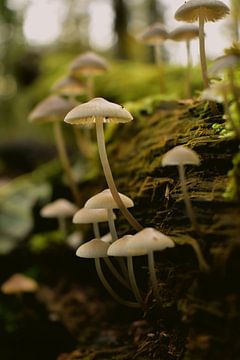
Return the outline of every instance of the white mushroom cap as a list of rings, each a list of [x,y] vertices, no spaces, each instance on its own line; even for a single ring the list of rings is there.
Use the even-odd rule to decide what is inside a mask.
[[[94,223],[107,222],[108,220],[108,213],[106,209],[93,209],[83,208],[79,210],[74,214],[73,221],[74,224],[83,224]],[[115,213],[114,215],[114,219],[116,219]]]
[[[60,80],[54,84],[52,89],[54,92],[64,96],[70,96],[68,97],[81,95],[86,93],[86,85],[82,82],[79,80],[71,76],[68,76]]]
[[[117,240],[112,244],[110,246],[107,253],[108,253],[108,256],[134,256],[136,255],[131,252],[128,247],[129,240],[130,242],[133,237],[133,235],[126,235]]]
[[[198,26],[194,25],[183,25],[178,27],[171,32],[169,33],[169,37],[171,40],[178,41],[186,41],[191,40],[198,37],[199,35],[199,30]]]
[[[89,75],[97,75],[108,70],[108,65],[105,59],[97,54],[93,52],[87,52],[77,57],[70,66],[70,72],[75,76],[84,75],[88,76]]]
[[[77,249],[76,254],[78,257],[87,258],[100,258],[107,257],[107,251],[109,246],[110,245],[105,242],[99,239],[94,239],[82,245]]]
[[[41,209],[40,214],[42,217],[49,218],[69,217],[73,216],[76,211],[77,211],[77,207],[72,203],[65,199],[59,199],[55,201],[49,204],[48,204]]]
[[[85,203],[84,207],[90,209],[117,209],[119,208],[112,196],[110,189],[107,189],[103,191],[92,197]],[[128,197],[127,196],[120,193],[119,194],[119,195],[122,201],[127,208],[133,207],[134,205],[133,201]]]
[[[113,243],[112,242],[112,236],[110,232],[101,237],[101,240],[109,244]]]
[[[200,159],[197,153],[194,151],[184,146],[179,145],[175,147],[169,151],[165,154],[164,155],[162,159],[162,166],[175,166],[187,164],[192,165],[199,165],[200,163]]]
[[[33,279],[26,276],[22,274],[13,274],[8,280],[3,283],[1,287],[1,291],[5,294],[17,294],[27,292],[33,292],[37,291],[38,287],[38,286],[37,282]]]
[[[224,70],[233,68],[240,64],[240,56],[232,55],[225,55],[215,60],[214,64],[210,67],[209,72],[213,74],[215,74]]]
[[[70,124],[76,125],[80,124],[95,123],[97,119],[107,123],[111,122],[114,123],[125,123],[134,120],[132,116],[125,108],[120,105],[110,102],[102,98],[95,98],[87,102],[79,105],[69,112],[65,118],[64,121]]]
[[[172,239],[166,235],[165,235],[159,231],[153,228],[145,228],[133,236],[129,242],[127,244],[128,252],[132,254],[132,256],[136,256],[145,255],[150,252],[153,251],[161,251],[175,246],[175,245]]]
[[[151,45],[156,45],[161,43],[168,38],[168,34],[166,30],[164,25],[158,22],[156,22],[143,31],[139,37],[140,40],[146,44]]]
[[[180,21],[193,22],[197,21],[200,16],[202,16],[206,22],[209,21],[215,21],[223,18],[230,13],[230,8],[221,1],[215,0],[189,0],[180,7],[175,14],[175,19]]]
[[[64,118],[68,112],[76,106],[76,103],[70,100],[69,100],[57,95],[53,95],[48,97],[36,105],[36,106],[29,115],[28,119],[29,119],[30,122],[39,123],[43,123],[57,121],[63,121]]]
[[[204,90],[201,94],[201,100],[213,101],[222,102],[224,93],[227,93],[230,89],[230,85],[228,82],[224,81],[220,81],[216,82],[211,82],[210,87]]]

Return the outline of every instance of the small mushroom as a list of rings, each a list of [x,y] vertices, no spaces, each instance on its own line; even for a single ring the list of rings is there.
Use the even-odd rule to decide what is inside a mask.
[[[84,207],[87,209],[106,209],[109,227],[113,242],[117,240],[118,238],[114,222],[114,216],[113,209],[119,209],[118,205],[114,199],[110,190],[111,189],[105,189],[105,190],[97,194],[92,197],[85,203]],[[127,196],[120,193],[118,193],[121,199],[121,200],[126,208],[133,207],[134,205],[133,201],[128,197]]]
[[[191,97],[191,71],[192,65],[191,56],[190,45],[190,41],[198,37],[199,37],[199,30],[198,26],[192,25],[184,25],[178,27],[171,32],[169,34],[169,39],[176,41],[183,41],[186,43],[187,55],[187,68],[186,89],[186,93],[188,97]]]
[[[87,52],[77,57],[73,62],[70,67],[70,73],[75,77],[80,77],[85,76],[87,79],[87,88],[88,98],[91,99],[94,97],[94,77],[107,71],[108,69],[108,65],[105,59],[97,54],[93,52]]]
[[[124,251],[130,256],[137,256],[148,255],[148,265],[151,283],[152,285],[154,294],[157,299],[159,299],[158,284],[155,270],[154,255],[154,251],[160,251],[164,250],[168,248],[174,247],[174,243],[171,238],[167,236],[153,228],[145,228],[130,238],[125,247]],[[108,254],[111,255],[113,251],[114,247],[118,246],[117,242],[110,246],[108,250]]]
[[[57,218],[58,220],[59,226],[59,230],[66,234],[66,218],[71,217],[72,217],[75,212],[77,211],[77,207],[72,203],[65,199],[59,199],[55,201],[46,205],[41,209],[40,214],[42,217],[47,218]]]
[[[139,290],[136,279],[134,271],[133,262],[133,258],[131,257],[135,256],[135,252],[131,250],[129,251],[128,243],[130,242],[133,237],[132,235],[125,235],[109,246],[107,253],[109,256],[120,257],[127,257],[127,259],[128,273],[131,286],[132,289],[135,297],[138,303],[143,307],[143,301],[140,290]]]
[[[66,122],[73,125],[95,123],[96,127],[97,140],[99,153],[103,169],[107,183],[112,195],[120,210],[128,221],[137,231],[142,229],[142,227],[139,223],[128,210],[124,204],[117,190],[112,174],[107,155],[105,144],[103,123],[127,123],[133,119],[132,115],[124,108],[118,104],[112,103],[102,98],[94,98],[88,102],[78,106],[68,113],[64,120]]]
[[[167,39],[168,39],[168,33],[166,30],[164,25],[158,22],[156,22],[147,28],[140,34],[139,39],[144,43],[148,45],[153,46],[154,50],[155,57],[155,61],[158,66],[162,66],[162,61],[161,46],[163,42]]]
[[[84,95],[86,92],[86,87],[83,83],[83,82],[78,79],[71,76],[68,76],[58,81],[53,85],[52,90],[55,93],[59,95],[69,97],[67,98],[73,99],[78,96],[80,95]]]
[[[8,279],[1,285],[1,292],[7,295],[20,295],[24,293],[29,293],[36,292],[38,289],[38,283],[33,279],[29,277],[19,273],[17,273],[13,275]]]
[[[189,0],[182,5],[175,13],[175,19],[181,21],[192,23],[198,20],[199,24],[199,39],[200,55],[202,74],[205,89],[209,86],[205,48],[205,44],[204,27],[205,22],[210,21],[214,22],[223,18],[230,13],[230,9],[222,1],[214,0]]]
[[[79,210],[74,214],[73,221],[74,224],[89,224],[89,223],[93,224],[94,235],[96,239],[102,240],[101,237],[99,227],[99,223],[103,222],[107,222],[109,218],[108,211],[104,208],[85,208],[85,207]],[[119,273],[111,262],[108,258],[104,258],[105,263],[113,274],[125,287],[129,287],[128,283],[126,281],[120,273],[119,275]],[[114,223],[114,219],[117,219],[115,215],[112,210],[111,217],[111,218]]]
[[[80,195],[76,184],[73,175],[70,163],[66,149],[64,138],[62,131],[61,124],[65,116],[65,115],[77,104],[73,102],[56,95],[52,95],[39,103],[32,111],[29,115],[29,121],[33,123],[39,123],[39,124],[51,122],[53,127],[54,135],[60,161],[65,172],[67,177],[68,183],[74,198],[77,204],[80,204]]]
[[[109,255],[107,255],[107,251],[109,246],[110,245],[105,242],[104,242],[99,239],[94,239],[80,246],[75,254],[79,257],[86,258],[93,258],[95,263],[95,267],[100,280],[101,281],[103,285],[112,297],[121,304],[129,307],[133,307],[135,308],[139,307],[139,304],[129,301],[123,299],[114,291],[112,287],[107,280],[102,270],[100,258],[105,258]]]
[[[196,231],[199,229],[191,203],[187,189],[184,165],[200,165],[200,158],[196,152],[184,146],[179,145],[175,147],[169,151],[163,156],[162,161],[162,166],[177,166],[178,168],[181,188],[183,195],[186,209],[188,217],[191,221],[192,225]]]

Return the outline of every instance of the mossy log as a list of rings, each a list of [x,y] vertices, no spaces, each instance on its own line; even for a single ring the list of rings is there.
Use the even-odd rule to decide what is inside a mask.
[[[156,302],[150,289],[146,296],[147,309],[144,318],[148,323],[150,331],[139,337],[132,354],[110,357],[118,359],[160,359],[165,360],[186,359],[229,359],[234,360],[240,359],[240,287],[237,279],[240,274],[240,203],[236,196],[231,200],[225,198],[226,190],[230,181],[229,172],[233,167],[232,160],[239,150],[239,143],[233,136],[220,136],[214,129],[214,124],[218,124],[224,128],[225,124],[220,105],[217,114],[212,115],[210,109],[206,103],[187,101],[161,101],[149,115],[144,109],[140,109],[138,118],[129,124],[112,127],[107,146],[112,169],[119,191],[131,196],[136,201],[132,212],[144,227],[151,226],[156,228],[177,240],[177,246],[156,255],[156,265],[159,282],[160,302]],[[201,231],[197,233],[193,230],[186,214],[178,177],[177,169],[170,167],[162,168],[161,163],[162,155],[174,146],[183,144],[195,150],[201,158],[201,166],[186,166],[187,184],[192,202]],[[135,265],[138,270],[138,282],[143,289],[147,289],[144,263],[137,260]],[[119,235],[135,232],[121,216],[117,223]],[[236,176],[235,183],[235,194],[239,193],[240,185]]]

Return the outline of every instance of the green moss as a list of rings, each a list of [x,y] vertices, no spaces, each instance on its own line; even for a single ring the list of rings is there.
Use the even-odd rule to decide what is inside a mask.
[[[233,169],[229,171],[228,176],[229,176],[229,180],[228,185],[224,194],[224,198],[231,201],[240,199],[240,191],[239,187],[240,175],[240,151],[233,159]]]
[[[29,242],[29,246],[32,251],[36,253],[39,253],[43,251],[49,247],[49,246],[54,245],[60,244],[64,243],[64,237],[61,231],[52,231],[52,232],[37,234],[36,234],[31,238]]]

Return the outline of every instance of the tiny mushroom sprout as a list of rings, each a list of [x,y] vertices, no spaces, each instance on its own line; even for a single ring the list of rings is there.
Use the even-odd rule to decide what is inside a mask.
[[[154,47],[155,61],[157,65],[161,65],[162,61],[161,52],[161,45],[168,37],[168,33],[166,30],[164,25],[158,22],[156,22],[147,28],[141,33],[139,37],[140,41],[141,41],[146,44]]]
[[[19,273],[17,273],[13,275],[8,279],[1,285],[1,292],[7,295],[20,295],[24,293],[30,293],[35,292],[38,290],[38,286],[37,282],[33,279],[29,277]]]
[[[191,203],[187,189],[184,165],[200,165],[200,159],[197,153],[190,149],[185,146],[180,146],[175,147],[169,151],[165,154],[162,159],[162,166],[177,166],[178,168],[181,188],[183,195],[187,213],[188,216],[191,221],[192,225],[196,231],[199,229]]]
[[[199,41],[200,55],[202,74],[205,89],[209,86],[205,48],[204,23],[210,21],[214,22],[223,18],[230,13],[230,8],[221,1],[215,0],[189,0],[182,5],[175,13],[175,19],[181,21],[192,23],[198,20],[199,24]]]
[[[108,257],[107,253],[108,247],[109,249],[109,244],[99,239],[94,239],[80,246],[77,250],[76,254],[78,257],[85,258],[93,258],[95,263],[95,267],[100,280],[101,281],[103,285],[112,297],[121,304],[130,307],[139,307],[139,305],[140,304],[129,301],[123,299],[114,291],[112,287],[107,280],[102,270],[101,263],[100,259]]]
[[[87,86],[88,98],[90,99],[94,97],[94,85],[93,81],[94,77],[107,71],[109,66],[108,66],[107,62],[104,58],[93,52],[87,52],[77,57],[73,62],[70,67],[70,72],[73,77],[80,77],[85,76],[87,80]]]
[[[109,256],[120,257],[127,257],[128,273],[131,286],[135,297],[138,303],[142,306],[143,306],[143,300],[139,289],[137,283],[134,271],[133,264],[132,256],[137,256],[134,251],[128,249],[128,244],[131,240],[133,237],[133,235],[126,235],[116,241],[108,247],[108,252],[107,252]]]
[[[156,274],[155,270],[154,257],[154,251],[161,251],[167,249],[165,248],[170,248],[174,247],[174,243],[172,239],[166,235],[157,230],[153,228],[145,228],[136,234],[130,239],[126,245],[127,251],[130,256],[137,256],[148,255],[148,265],[151,283],[152,285],[154,294],[157,299],[159,299],[158,286]],[[108,254],[111,254],[111,249],[114,245],[114,244],[109,247]]]
[[[199,30],[198,26],[194,25],[183,25],[178,27],[171,32],[169,34],[169,39],[170,39],[174,41],[183,41],[186,43],[187,53],[187,73],[186,86],[186,90],[187,96],[191,97],[191,70],[192,64],[191,60],[190,41],[198,37],[199,37]]]
[[[38,123],[40,124],[50,122],[53,124],[54,135],[60,161],[65,172],[67,177],[68,183],[76,203],[80,204],[80,195],[72,173],[70,162],[68,156],[64,139],[61,126],[61,123],[68,112],[73,109],[76,103],[56,95],[53,95],[48,97],[37,105],[36,106],[29,115],[29,121],[33,123]]]
[[[132,115],[123,107],[117,104],[108,101],[102,98],[94,98],[88,102],[77,106],[67,114],[64,120],[66,122],[73,125],[95,123],[96,129],[98,148],[100,158],[107,183],[112,195],[120,210],[131,225],[138,231],[142,229],[142,227],[125,206],[117,190],[112,174],[107,155],[105,144],[103,123],[126,123],[132,121],[133,119]]]
[[[46,205],[41,209],[40,214],[42,217],[47,218],[57,218],[59,223],[59,230],[66,234],[66,218],[71,217],[76,213],[77,209],[77,207],[72,203],[65,199],[61,198],[61,199],[56,200],[53,202]]]

